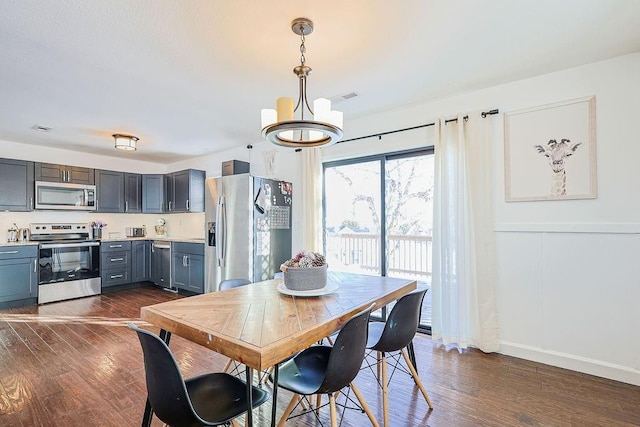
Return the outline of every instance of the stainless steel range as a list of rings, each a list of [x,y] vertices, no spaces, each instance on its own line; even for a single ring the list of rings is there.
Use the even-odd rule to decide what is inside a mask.
[[[91,239],[91,227],[85,223],[35,223],[30,225],[31,241],[39,241],[38,270],[38,304],[100,294],[101,290],[100,265],[100,242]]]

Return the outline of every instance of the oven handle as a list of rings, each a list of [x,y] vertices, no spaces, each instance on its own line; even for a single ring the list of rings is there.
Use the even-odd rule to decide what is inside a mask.
[[[40,248],[44,249],[61,248],[85,247],[99,246],[101,242],[81,242],[77,243],[56,243],[44,244],[40,244]]]

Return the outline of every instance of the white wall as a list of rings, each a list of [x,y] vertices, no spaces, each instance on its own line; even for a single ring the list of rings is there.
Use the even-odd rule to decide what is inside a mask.
[[[449,118],[460,112],[497,108],[504,112],[593,95],[596,100],[598,198],[590,200],[519,202],[506,203],[504,196],[504,149],[502,133],[492,148],[494,164],[495,227],[498,264],[498,302],[502,353],[640,385],[640,192],[636,188],[640,182],[640,133],[637,123],[640,112],[640,52],[600,62],[432,102],[409,106],[345,121],[348,138],[430,123],[439,116]],[[324,161],[432,144],[432,127],[383,137],[345,143],[323,149]],[[492,120],[500,130],[503,117],[494,116],[484,120]]]

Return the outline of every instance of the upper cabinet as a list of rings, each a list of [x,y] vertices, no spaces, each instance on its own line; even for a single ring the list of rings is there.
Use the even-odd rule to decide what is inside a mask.
[[[53,182],[72,183],[90,185],[95,183],[94,169],[72,166],[43,163],[35,163],[35,181],[42,181]]]
[[[34,163],[20,160],[0,159],[0,185],[3,189],[0,192],[0,210],[19,211],[31,211],[34,207]]]
[[[129,213],[142,213],[142,175],[133,173],[124,173],[124,212]]]
[[[142,213],[165,213],[165,200],[164,179],[164,175],[160,174],[146,174],[142,176]]]
[[[165,175],[166,203],[166,212],[172,213],[191,212],[204,212],[205,171],[192,169],[182,171],[175,172]]]
[[[106,170],[95,170],[97,198],[97,211],[101,212],[120,213],[124,212],[125,207],[124,192],[125,181],[123,172],[119,172]]]

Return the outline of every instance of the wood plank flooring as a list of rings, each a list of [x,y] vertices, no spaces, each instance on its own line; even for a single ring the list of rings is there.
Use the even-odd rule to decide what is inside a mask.
[[[125,326],[130,321],[139,321],[140,307],[181,297],[156,288],[148,287],[34,307],[0,310],[0,426],[140,426],[146,395],[142,356],[137,336]],[[430,411],[409,376],[397,371],[390,384],[390,417],[393,426],[640,426],[640,387],[625,384],[510,357],[471,350],[463,353],[454,350],[448,351],[434,345],[428,336],[418,335],[415,342],[418,371],[436,408]],[[170,345],[185,377],[223,369],[226,358],[174,335]],[[356,381],[377,418],[382,421],[382,397],[371,371],[362,370]],[[361,426],[369,424],[365,414],[350,409],[345,414],[342,426]],[[286,423],[292,426],[320,426],[312,416],[304,416]],[[270,412],[270,403],[265,403],[255,414],[261,425],[266,425]],[[288,392],[280,390],[277,409],[281,414],[290,398]],[[320,417],[324,425],[329,425],[329,410],[324,407]],[[153,426],[162,426],[161,421],[154,419]]]

